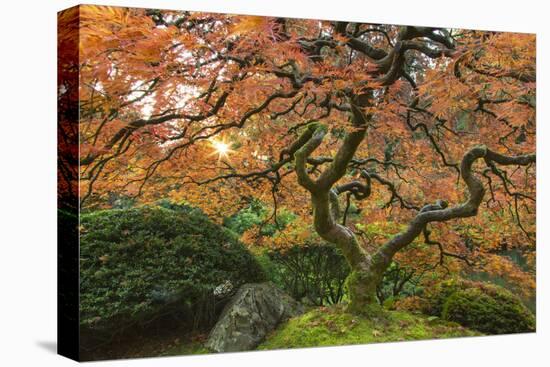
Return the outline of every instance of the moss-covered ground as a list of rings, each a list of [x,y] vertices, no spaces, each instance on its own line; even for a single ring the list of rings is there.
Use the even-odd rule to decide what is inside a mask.
[[[483,334],[465,328],[455,323],[444,321],[438,318],[397,311],[386,311],[382,314],[373,318],[358,316],[347,313],[340,307],[321,307],[312,310],[298,317],[291,319],[273,332],[268,337],[259,347],[260,350],[344,345],[429,339],[475,336]]]

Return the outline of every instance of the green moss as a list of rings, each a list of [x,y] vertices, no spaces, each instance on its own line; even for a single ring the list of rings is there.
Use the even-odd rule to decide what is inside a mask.
[[[395,310],[396,298],[397,297],[390,297],[384,300],[382,305],[384,309],[389,310]]]
[[[301,316],[291,319],[280,327],[267,338],[265,342],[260,345],[258,349],[272,349],[343,345],[429,339],[470,336],[482,335],[477,332],[469,330],[455,323],[444,321],[434,317],[420,316],[404,312],[390,311],[386,312],[384,317],[376,318],[370,318],[355,315],[345,312],[342,307],[316,308]]]

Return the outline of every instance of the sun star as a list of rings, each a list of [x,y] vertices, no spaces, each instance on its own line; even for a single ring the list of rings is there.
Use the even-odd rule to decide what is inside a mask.
[[[228,158],[228,154],[232,152],[229,145],[224,141],[213,140],[211,143],[213,148],[215,150],[213,154],[218,154],[218,158],[220,159],[224,158]]]

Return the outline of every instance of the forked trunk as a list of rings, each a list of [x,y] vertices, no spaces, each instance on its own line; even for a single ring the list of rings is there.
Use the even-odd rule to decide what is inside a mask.
[[[346,285],[349,301],[347,308],[348,312],[359,314],[364,314],[368,315],[376,312],[381,309],[376,296],[376,291],[377,287],[383,279],[384,273],[391,261],[386,261],[379,257],[371,258],[367,255],[364,261],[357,263],[353,266],[351,272],[346,280]]]
[[[359,271],[355,270],[351,272],[346,280],[346,284],[349,300],[347,307],[348,312],[356,314],[368,314],[378,308],[378,304],[376,296],[376,288],[378,283],[377,276],[370,272],[366,271]]]
[[[314,212],[314,226],[317,233],[324,239],[339,248],[350,266],[351,272],[346,281],[347,294],[349,298],[348,311],[352,313],[367,314],[379,309],[376,294],[377,285],[381,282],[385,271],[391,262],[391,256],[384,256],[380,251],[371,256],[361,247],[353,231],[348,227],[338,224],[334,218],[339,216],[335,213],[335,205],[331,205],[328,192],[322,192],[312,195],[312,200]]]

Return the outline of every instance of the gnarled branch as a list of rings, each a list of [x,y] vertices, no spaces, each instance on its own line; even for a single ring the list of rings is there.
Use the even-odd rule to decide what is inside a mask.
[[[468,198],[464,203],[445,209],[420,212],[414,217],[405,231],[398,234],[392,238],[381,247],[378,252],[385,261],[390,261],[393,256],[396,252],[410,244],[423,230],[428,223],[433,222],[445,222],[453,219],[470,217],[476,215],[483,199],[485,193],[485,189],[481,181],[472,173],[472,166],[475,161],[481,159],[503,165],[527,165],[535,162],[536,158],[535,154],[515,156],[506,156],[493,151],[484,146],[478,146],[469,150],[463,157],[460,168],[461,176],[467,187],[468,191]]]

